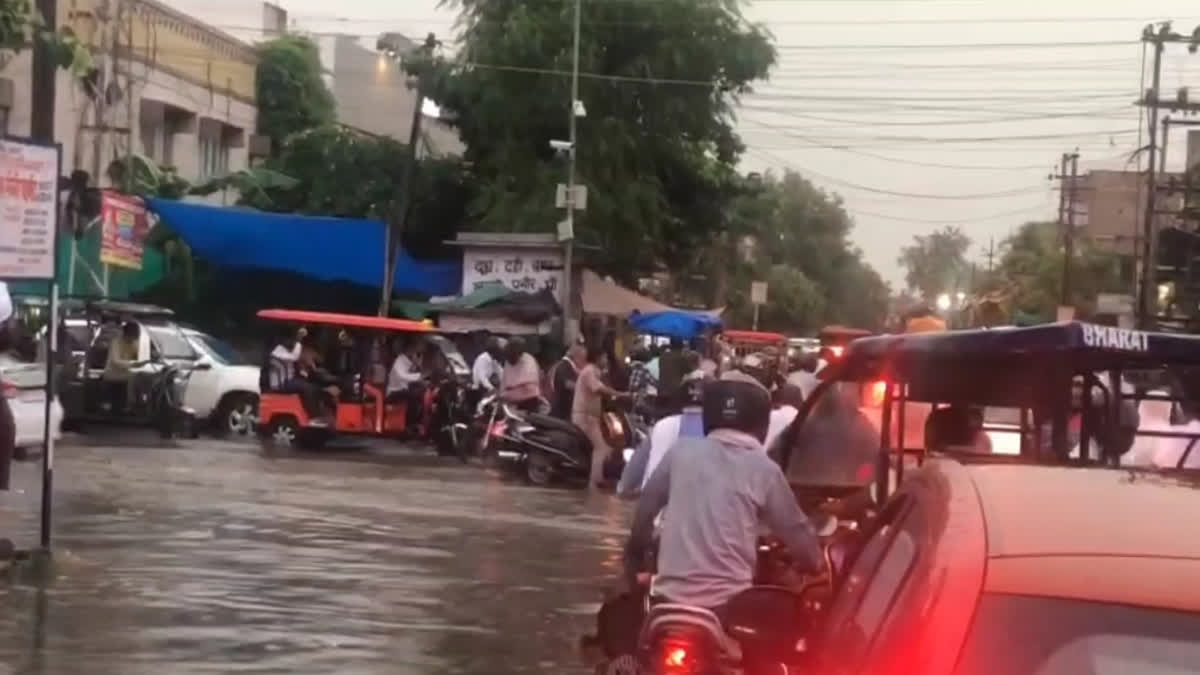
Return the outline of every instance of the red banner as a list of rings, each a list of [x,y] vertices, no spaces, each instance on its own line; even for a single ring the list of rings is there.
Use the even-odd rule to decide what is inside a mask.
[[[148,216],[142,199],[105,190],[102,197],[101,214],[102,227],[101,236],[100,261],[105,264],[137,270],[142,268],[144,245],[149,228]]]

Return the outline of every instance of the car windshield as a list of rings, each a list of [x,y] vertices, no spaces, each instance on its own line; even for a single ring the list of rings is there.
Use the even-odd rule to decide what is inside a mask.
[[[1013,672],[1031,675],[1113,675],[1131,673],[1142,675],[1180,675],[1200,673],[1200,614],[1054,598],[998,594],[985,594],[981,599],[975,622],[959,662],[957,675],[1006,675]]]
[[[877,429],[858,408],[859,384],[847,382],[833,384],[822,393],[799,428],[792,433],[783,433],[777,443],[788,443],[787,477],[793,485],[824,486],[866,485],[873,476],[872,466],[879,448],[879,435]],[[772,453],[779,457],[780,448]]]
[[[179,329],[174,326],[148,326],[149,333],[157,348],[163,357],[169,359],[193,359],[197,356],[196,351]]]
[[[249,361],[244,357],[229,343],[213,336],[201,333],[189,333],[188,335],[199,349],[207,353],[213,360],[222,365],[250,365]]]

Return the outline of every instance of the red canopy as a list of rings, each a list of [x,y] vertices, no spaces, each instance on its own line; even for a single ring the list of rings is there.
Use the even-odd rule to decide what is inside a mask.
[[[785,335],[777,333],[740,330],[726,330],[721,333],[725,338],[731,342],[748,343],[777,344],[786,343],[787,339]]]
[[[313,324],[320,324],[373,329],[402,332],[436,332],[433,327],[423,322],[385,317],[279,309],[263,309],[256,314],[259,318],[271,320]]]

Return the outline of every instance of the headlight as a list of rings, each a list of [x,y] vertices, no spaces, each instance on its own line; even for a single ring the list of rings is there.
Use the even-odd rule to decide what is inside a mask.
[[[635,450],[632,448],[625,448],[623,451],[623,460],[627,463],[631,460],[634,454]]]

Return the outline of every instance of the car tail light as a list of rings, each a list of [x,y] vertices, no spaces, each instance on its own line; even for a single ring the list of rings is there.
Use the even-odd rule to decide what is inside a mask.
[[[14,399],[18,397],[18,388],[11,380],[0,380],[0,389],[2,389],[3,395],[5,398]]]

